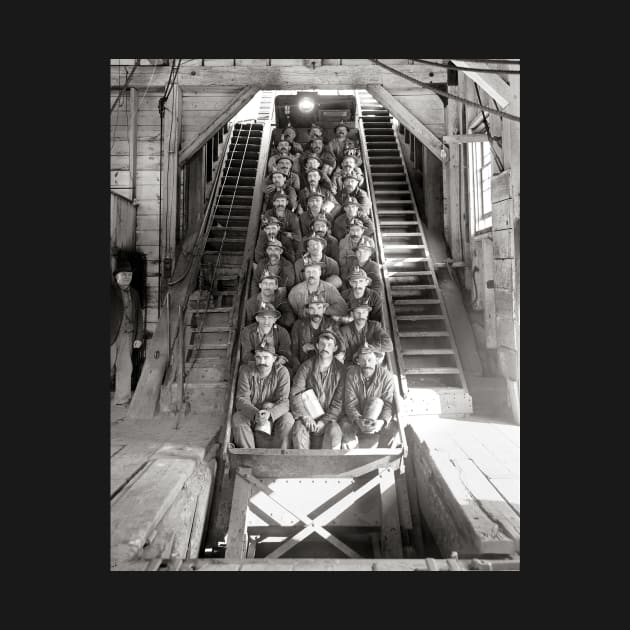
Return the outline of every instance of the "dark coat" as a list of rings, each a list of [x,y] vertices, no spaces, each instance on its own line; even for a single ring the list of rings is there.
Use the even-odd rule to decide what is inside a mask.
[[[121,326],[123,318],[123,305],[122,290],[116,283],[112,283],[112,287],[111,294],[112,300],[110,336],[110,345],[113,345],[117,339]],[[129,287],[131,298],[130,304],[131,306],[131,319],[134,323],[133,340],[138,340],[142,341],[144,338],[143,313],[141,306],[139,294],[133,287]]]

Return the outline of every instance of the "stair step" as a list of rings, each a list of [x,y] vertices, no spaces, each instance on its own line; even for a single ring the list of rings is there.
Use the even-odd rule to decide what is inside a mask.
[[[387,205],[389,206],[394,205],[409,206],[413,206],[413,204],[412,200],[389,200],[386,199],[378,201],[377,205],[381,206],[382,205]]]
[[[394,226],[399,227],[397,226],[412,225],[417,225],[417,221],[397,220],[380,220],[379,223],[381,227]],[[390,211],[385,211],[386,214],[395,214]],[[402,214],[408,214],[411,212],[403,211]],[[379,216],[382,213],[378,212]]]
[[[433,304],[440,304],[440,299],[397,299],[393,295],[394,301],[393,299],[394,306],[410,305]]]
[[[243,238],[231,238],[213,237],[209,237],[207,242],[239,243],[245,243],[247,239]]]
[[[198,345],[193,343],[188,345],[188,349],[201,350],[212,350],[227,349],[230,345],[226,343],[211,344],[213,343],[202,343]]]
[[[432,368],[409,368],[404,370],[405,374],[459,374],[460,372],[458,368],[444,367],[436,367]]]
[[[211,228],[211,231],[218,230],[229,230],[239,232],[247,232],[248,228],[247,227],[237,226],[226,226],[213,224]],[[216,214],[215,217],[216,219]]]
[[[428,275],[432,275],[432,271],[402,271],[390,270],[388,267],[387,271],[387,275],[391,277],[398,276],[415,276]]]
[[[436,286],[430,284],[428,285],[395,285],[391,287],[391,293],[394,300],[398,296],[412,295],[415,291],[435,290]]]
[[[443,320],[446,318],[442,315],[397,315],[396,319],[400,321],[414,321],[435,320]]]
[[[453,355],[454,351],[451,349],[438,348],[430,349],[407,349],[402,348],[402,355],[415,356],[420,356],[443,355]]]
[[[449,333],[446,331],[399,331],[398,336],[402,338],[428,337],[450,337]]]
[[[422,233],[415,231],[413,232],[383,232],[381,235],[383,239],[391,237],[423,237]],[[426,246],[422,245],[416,246],[421,248],[426,249]],[[387,247],[392,247],[387,244],[383,244]]]

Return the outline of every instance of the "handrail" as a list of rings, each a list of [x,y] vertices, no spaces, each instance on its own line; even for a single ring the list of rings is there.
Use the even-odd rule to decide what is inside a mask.
[[[174,286],[186,278],[190,279],[192,275],[196,276],[204,254],[207,240],[216,212],[216,202],[222,192],[223,188],[218,192],[219,181],[224,179],[219,175],[224,166],[225,157],[233,134],[233,125],[228,123],[229,130],[217,162],[217,177],[214,178],[205,211],[191,253],[189,265],[184,273],[178,278],[168,283],[169,287]],[[194,289],[194,283],[189,283],[176,320],[169,348],[169,366],[171,362],[178,335],[183,331],[182,322],[185,318],[190,297]]]
[[[394,310],[391,295],[391,287],[389,279],[384,269],[383,246],[381,230],[378,215],[376,198],[370,165],[360,100],[359,90],[355,90],[356,106],[360,142],[369,190],[372,201],[372,209],[375,237],[377,244],[377,255],[386,299],[383,302],[383,315],[384,323],[392,338],[396,363],[396,369],[390,364],[391,371],[398,377],[401,396],[405,398],[408,392],[407,380],[404,371],[404,364],[399,341],[400,337],[397,323],[392,314]]]
[[[427,246],[426,252],[427,264],[430,271],[435,293],[440,302],[441,309],[445,316],[444,321],[446,329],[449,334],[453,349],[455,362],[459,372],[459,377],[461,381],[464,392],[468,394],[469,390],[461,359],[459,355],[459,351],[455,342],[455,336],[450,321],[450,317],[444,301],[435,270],[434,262],[429,249],[420,214],[413,191],[406,164],[403,158],[403,150],[398,137],[398,131],[399,123],[393,116],[392,128],[394,132],[394,139],[401,157],[402,165],[406,183],[411,193],[411,197],[412,205],[415,211],[418,223],[418,229],[421,235],[422,240]]]
[[[263,193],[263,182],[266,172],[272,125],[270,121],[265,121],[263,126],[254,191],[243,260],[240,277],[243,278],[242,290],[239,295],[238,303],[233,306],[232,313],[229,358],[230,389],[227,393],[225,421],[219,439],[221,449],[217,457],[217,470],[214,481],[212,494],[213,498],[208,523],[213,523],[216,519],[216,514],[219,502],[217,488],[221,487],[226,470],[227,450],[231,437],[231,420],[238,377],[238,369],[240,361],[240,332],[244,328],[245,312],[245,303],[249,298],[251,282],[253,275],[252,263],[254,250],[257,239],[264,200]]]

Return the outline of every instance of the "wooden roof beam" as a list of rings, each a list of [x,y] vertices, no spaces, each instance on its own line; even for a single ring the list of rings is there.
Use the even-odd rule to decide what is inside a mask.
[[[473,71],[463,71],[463,73],[474,82],[496,101],[501,109],[505,108],[511,100],[509,86],[500,76],[489,73],[477,73]],[[468,68],[475,67],[481,69],[495,69],[492,64],[484,62],[467,62],[455,60],[451,60],[455,66]]]
[[[379,84],[388,89],[409,88],[409,81],[390,72],[366,60],[366,64],[342,66],[320,66],[313,69],[303,66],[181,66],[176,81],[183,89],[208,86],[223,86],[244,87],[255,86],[260,89],[363,89],[369,84]],[[138,66],[129,85],[143,90],[148,86],[164,86],[168,78],[171,68],[165,67]],[[405,73],[411,77],[427,83],[446,83],[446,70],[417,64],[404,66]],[[119,67],[111,67],[110,72],[110,84],[113,90],[125,84],[124,76],[119,77],[118,73]]]
[[[427,127],[395,98],[390,92],[380,85],[367,85],[367,91],[386,108],[423,144],[442,162],[441,152],[443,145],[440,139]]]
[[[198,136],[189,142],[186,146],[182,148],[179,154],[179,165],[180,167],[188,160],[206,143],[213,137],[216,132],[220,129],[244,107],[253,97],[259,91],[256,86],[243,88],[224,110],[200,132]]]

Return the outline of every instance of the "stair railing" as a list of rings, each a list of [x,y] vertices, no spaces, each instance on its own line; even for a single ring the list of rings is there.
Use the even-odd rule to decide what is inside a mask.
[[[361,154],[366,173],[365,174],[372,203],[372,210],[374,226],[374,234],[377,247],[377,260],[379,264],[381,277],[383,282],[385,297],[383,301],[383,323],[391,336],[394,348],[395,365],[388,354],[387,359],[390,370],[398,377],[400,393],[403,398],[407,397],[408,389],[407,381],[404,371],[404,365],[397,322],[393,314],[395,312],[393,307],[391,285],[385,270],[383,254],[384,249],[378,213],[377,203],[369,158],[360,98],[360,91],[356,89],[355,94],[361,150]]]

